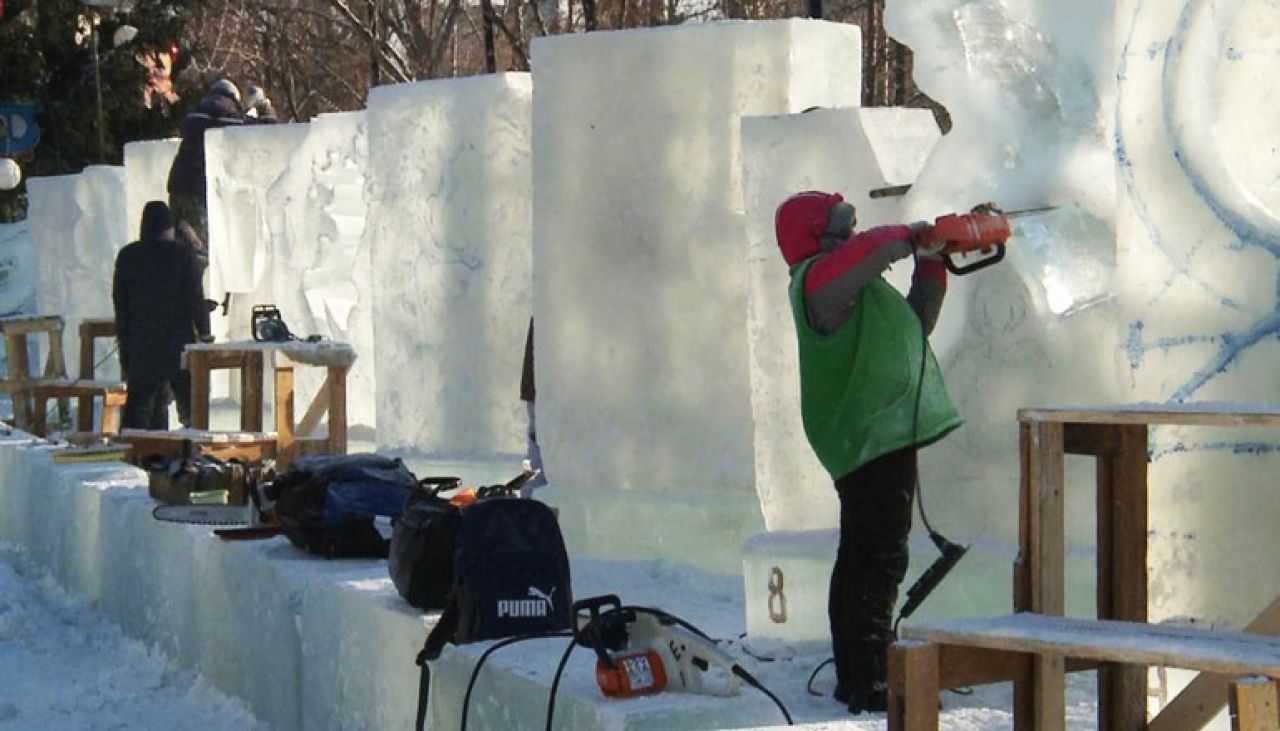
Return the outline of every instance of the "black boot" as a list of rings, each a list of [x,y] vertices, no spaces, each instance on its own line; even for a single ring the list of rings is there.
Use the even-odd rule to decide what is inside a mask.
[[[887,711],[886,643],[878,641],[865,641],[852,644],[848,662],[850,670],[849,694],[847,704],[850,713],[859,714],[866,712],[883,712]]]

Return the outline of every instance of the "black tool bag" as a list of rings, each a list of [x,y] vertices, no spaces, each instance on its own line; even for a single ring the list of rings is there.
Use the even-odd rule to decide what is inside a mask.
[[[462,510],[439,493],[459,488],[460,482],[457,477],[433,477],[422,479],[407,501],[402,516],[395,523],[389,551],[389,573],[400,595],[412,606],[422,609],[443,609],[453,588],[454,576],[454,557],[458,529],[462,519]]]
[[[274,462],[248,463],[237,460],[225,461],[195,452],[190,441],[186,441],[181,455],[151,455],[141,460],[141,466],[148,474],[148,487],[150,496],[159,502],[172,505],[186,505],[194,502],[245,505],[259,482],[270,480],[274,474]]]
[[[425,720],[430,676],[427,661],[436,659],[446,643],[460,644],[523,635],[549,634],[570,629],[572,600],[570,565],[555,513],[540,501],[509,496],[482,497],[463,511],[458,529],[453,588],[440,619],[427,638],[416,662],[421,666],[417,727],[421,729]],[[532,471],[503,487],[516,489],[536,473]]]
[[[287,470],[265,489],[266,497],[273,502],[273,511],[289,541],[306,551],[329,558],[387,558],[389,542],[375,524],[377,516],[396,519],[401,516],[405,503],[418,481],[400,459],[377,454],[304,456],[292,462]]]

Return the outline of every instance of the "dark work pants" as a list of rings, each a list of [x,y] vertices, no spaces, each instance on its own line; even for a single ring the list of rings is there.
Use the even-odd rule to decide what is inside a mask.
[[[180,422],[185,426],[190,425],[190,375],[185,371],[168,381],[138,381],[130,378],[127,383],[127,396],[121,423],[122,428],[160,430],[168,430],[168,404],[171,398],[176,402]]]
[[[840,502],[840,538],[829,590],[829,612],[838,688],[860,690],[884,679],[886,647],[892,640],[892,614],[900,585],[906,574],[913,494],[917,475],[917,449],[909,447],[878,457],[835,482]]]

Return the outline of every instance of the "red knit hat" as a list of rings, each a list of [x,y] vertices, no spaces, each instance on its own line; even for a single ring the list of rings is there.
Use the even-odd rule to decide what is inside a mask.
[[[820,239],[827,227],[829,210],[835,205],[843,201],[841,194],[816,191],[805,191],[791,196],[778,207],[775,217],[775,228],[777,240],[784,258],[789,266],[793,266],[821,251]]]

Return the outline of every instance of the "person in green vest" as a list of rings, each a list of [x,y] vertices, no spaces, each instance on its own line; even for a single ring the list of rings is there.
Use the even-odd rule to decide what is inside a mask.
[[[913,495],[917,479],[917,450],[946,436],[962,422],[951,401],[927,339],[938,318],[948,282],[940,247],[922,242],[928,223],[877,227],[855,235],[856,210],[838,194],[808,190],[789,197],[776,211],[775,228],[780,250],[790,269],[790,302],[798,335],[802,417],[806,435],[815,453],[833,479],[840,503],[840,538],[830,584],[828,609],[837,682],[833,696],[855,713],[886,710],[886,650],[893,638],[892,613],[907,566]],[[894,262],[914,256],[916,260],[910,291],[905,298],[881,276]]]

